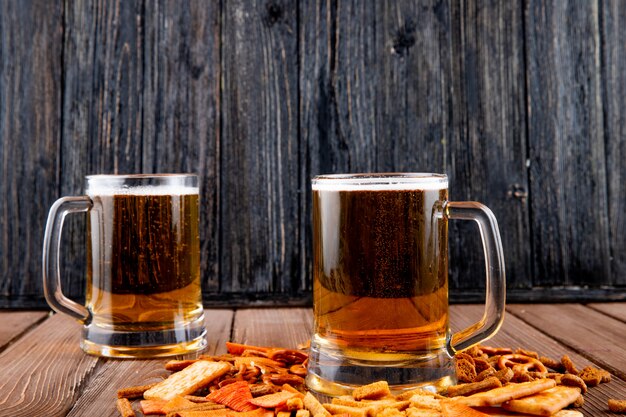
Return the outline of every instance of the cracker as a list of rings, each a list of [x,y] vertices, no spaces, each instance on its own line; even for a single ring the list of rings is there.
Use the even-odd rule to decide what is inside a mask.
[[[375,416],[378,417],[405,417],[405,414],[397,409],[393,408],[385,408],[378,412]]]
[[[192,393],[205,386],[228,371],[231,367],[229,363],[225,362],[214,362],[203,360],[199,360],[180,371],[172,374],[169,377],[144,392],[144,399],[159,399],[170,400],[177,396],[183,396]]]
[[[447,401],[443,400],[441,406],[442,404],[442,417],[487,417],[489,416],[470,407],[460,403],[452,401]]]
[[[434,397],[426,395],[417,395],[417,394],[410,398],[411,407],[421,409],[430,409],[438,411],[441,411],[441,401]]]
[[[454,401],[473,407],[495,406],[511,400],[535,394],[553,387],[556,385],[556,381],[549,379],[541,379],[530,382],[522,383],[512,383],[508,385],[472,395],[468,397],[459,397]]]
[[[522,398],[510,400],[501,405],[502,408],[511,411],[542,416],[551,416],[571,404],[577,400],[580,395],[580,388],[576,387],[557,386],[539,393]]]

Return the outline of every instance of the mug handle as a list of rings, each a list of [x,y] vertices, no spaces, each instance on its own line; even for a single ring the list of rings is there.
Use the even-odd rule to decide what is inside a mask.
[[[86,196],[78,196],[76,197],[63,197],[59,199],[52,205],[48,217],[44,236],[42,262],[43,262],[43,287],[46,300],[50,306],[57,312],[67,314],[85,324],[91,322],[91,314],[86,307],[64,296],[61,289],[59,248],[61,239],[63,223],[67,214],[81,212],[86,212],[90,210],[93,204],[90,198]]]
[[[484,313],[480,321],[454,334],[451,341],[451,346],[454,351],[464,350],[493,336],[501,326],[504,318],[506,285],[505,276],[505,266],[502,245],[498,226],[496,218],[490,209],[481,203],[468,201],[469,202],[447,202],[444,206],[443,215],[450,219],[473,220],[478,224],[484,250],[486,274],[486,300]]]

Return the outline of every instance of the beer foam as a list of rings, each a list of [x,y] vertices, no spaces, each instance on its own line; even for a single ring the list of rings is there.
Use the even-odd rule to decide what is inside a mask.
[[[447,177],[443,176],[410,176],[402,177],[384,176],[378,177],[374,176],[370,177],[364,176],[347,177],[338,176],[336,177],[330,176],[313,179],[312,186],[312,190],[329,191],[373,191],[396,190],[440,190],[448,188],[448,182]]]
[[[100,196],[129,195],[152,196],[177,195],[192,195],[199,194],[199,187],[195,187],[171,185],[153,185],[131,186],[91,185],[90,185],[85,193],[89,196]]]

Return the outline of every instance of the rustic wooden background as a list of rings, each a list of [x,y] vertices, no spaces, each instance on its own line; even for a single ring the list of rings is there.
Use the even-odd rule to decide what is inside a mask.
[[[195,172],[201,174],[203,280],[206,305],[305,304],[310,301],[310,176],[320,173],[372,171],[435,171],[449,174],[452,200],[479,200],[490,206],[499,219],[507,265],[509,300],[626,299],[626,101],[626,2],[618,0],[576,1],[403,0],[375,1],[345,0],[94,1],[0,0],[0,307],[43,307],[40,263],[43,231],[48,208],[59,196],[82,194],[85,175],[94,173]],[[450,229],[452,298],[458,300],[479,300],[482,295],[484,266],[475,226],[454,222]],[[84,289],[84,218],[74,215],[65,230],[63,275],[66,292],[79,299]]]

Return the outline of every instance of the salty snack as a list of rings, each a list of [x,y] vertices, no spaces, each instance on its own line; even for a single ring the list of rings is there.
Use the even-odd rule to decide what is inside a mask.
[[[587,386],[584,381],[579,376],[572,374],[564,374],[560,379],[559,385],[572,386],[580,388],[580,389],[583,394],[587,392]]]
[[[564,355],[561,359],[561,362],[566,372],[572,374],[577,375],[580,373],[579,372],[572,361],[569,357],[568,355]]]
[[[497,377],[492,376],[478,382],[468,383],[452,386],[447,389],[446,394],[451,397],[460,396],[467,396],[479,392],[489,390],[493,388],[501,387],[503,385]]]
[[[472,359],[472,362],[467,354],[464,358],[463,356],[457,358],[455,362],[456,370],[457,377],[460,382],[473,382],[477,376],[476,369]]]
[[[500,369],[511,368],[515,372],[530,372],[532,371],[537,372],[546,373],[547,371],[546,367],[537,359],[533,357],[522,355],[524,354],[508,354],[506,355],[501,355],[498,361],[498,365]]]
[[[157,383],[139,386],[135,386],[123,388],[117,391],[117,398],[123,398],[132,399],[143,398],[144,392],[153,387]]]
[[[373,383],[363,386],[354,389],[353,394],[352,394],[355,400],[372,399],[379,399],[391,395],[391,394],[387,381],[378,381]]]
[[[609,399],[608,402],[608,406],[610,411],[617,413],[626,413],[626,400]]]
[[[119,412],[122,417],[136,417],[136,415],[129,400],[126,398],[119,398],[117,401],[117,408]]]
[[[309,411],[313,417],[331,417],[331,413],[327,411],[321,403],[309,392],[307,392],[304,397],[303,400],[305,406]]]
[[[582,417],[581,412],[564,407],[577,408],[584,404],[583,394],[593,385],[611,380],[608,372],[589,366],[578,373],[572,361],[566,355],[559,363],[527,350],[477,346],[456,355],[457,370],[470,381],[449,387],[441,394],[418,388],[394,395],[386,381],[378,381],[354,389],[351,395],[334,398],[329,403],[321,403],[304,385],[307,355],[305,351],[227,343],[228,354],[209,356],[205,355],[193,360],[174,360],[167,362],[166,368],[172,372],[169,377],[156,384],[123,388],[117,391],[117,407],[122,417],[136,417],[131,400],[140,399],[135,406],[147,416],[158,415],[169,417],[509,417],[533,415],[559,417]],[[617,410],[626,409],[625,401],[612,400],[609,406]]]
[[[578,373],[578,376],[584,381],[587,386],[591,387],[599,385],[601,383],[608,382],[612,379],[610,373],[604,370],[598,369],[591,366],[587,366]]]
[[[511,400],[524,397],[535,394],[550,388],[556,386],[556,381],[549,379],[543,379],[530,382],[520,383],[512,383],[508,385],[472,395],[467,397],[458,397],[457,401],[468,406],[473,407],[496,406]]]
[[[580,389],[576,387],[557,386],[547,390],[522,398],[510,400],[501,404],[501,408],[511,411],[542,416],[551,416],[571,404],[576,401],[580,394]]]
[[[190,394],[194,392],[198,389],[209,384],[213,380],[224,374],[230,369],[230,365],[225,362],[215,362],[203,360],[199,360],[180,371],[172,374],[166,379],[158,383],[143,393],[145,399],[160,399],[169,400],[177,396],[182,395]]]
[[[483,413],[463,404],[450,401],[442,401],[442,413],[443,417],[489,417],[487,414]]]

